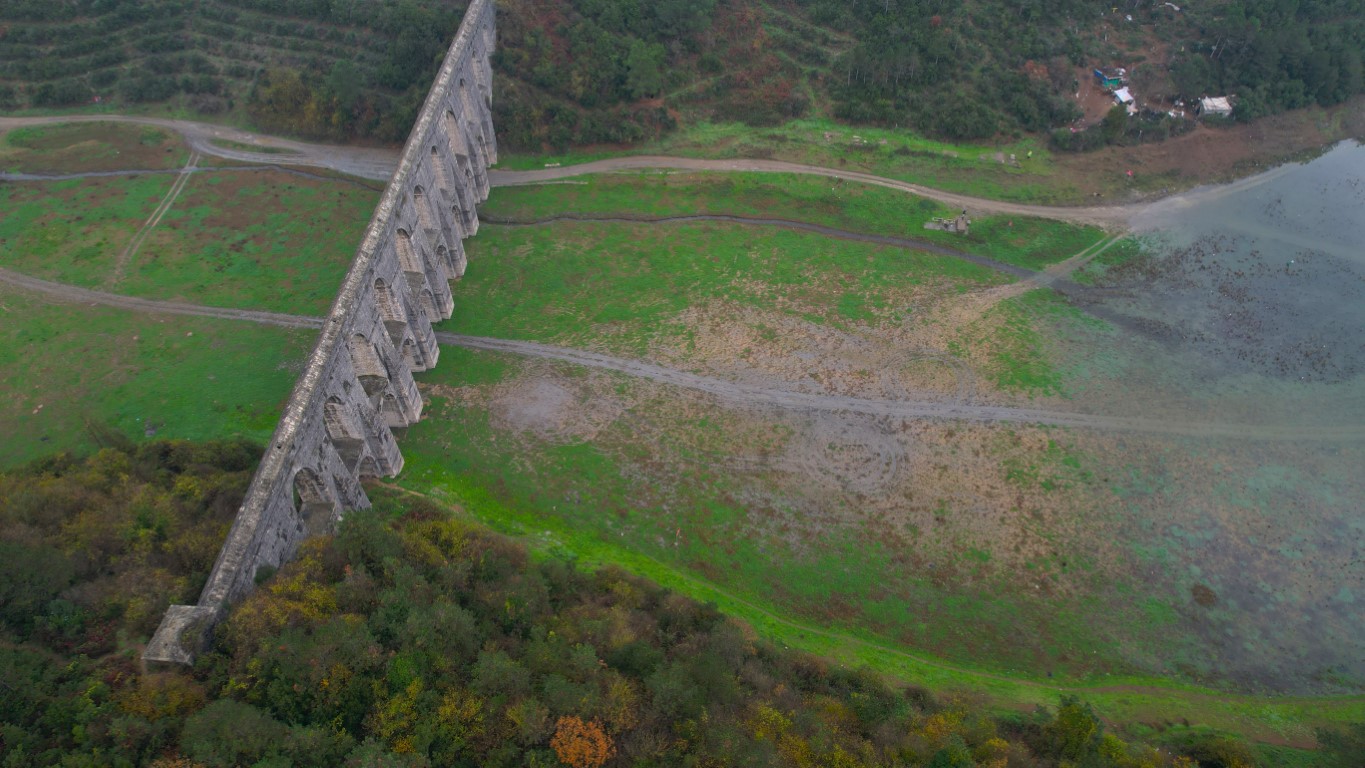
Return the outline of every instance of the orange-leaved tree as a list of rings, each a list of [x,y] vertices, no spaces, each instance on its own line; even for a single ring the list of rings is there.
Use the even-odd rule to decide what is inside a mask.
[[[611,739],[596,720],[586,722],[575,716],[561,716],[557,722],[556,730],[551,740],[551,745],[560,761],[572,768],[599,768],[614,754],[614,746]]]

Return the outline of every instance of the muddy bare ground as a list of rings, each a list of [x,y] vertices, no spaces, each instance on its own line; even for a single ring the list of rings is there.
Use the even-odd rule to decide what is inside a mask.
[[[992,660],[1004,667],[1078,674],[1138,671],[1251,690],[1312,693],[1361,691],[1365,676],[1365,614],[1357,609],[1365,589],[1365,523],[1358,500],[1365,498],[1365,439],[1260,433],[1089,431],[1022,424],[929,422],[892,410],[797,407],[804,399],[936,402],[944,408],[1041,408],[1113,414],[1166,423],[1365,424],[1362,329],[1365,288],[1351,211],[1360,210],[1350,179],[1290,169],[1167,216],[1146,255],[1103,271],[1089,290],[1070,292],[1121,322],[1076,324],[1045,315],[1030,318],[1050,364],[1066,372],[1064,393],[1026,397],[983,376],[1009,321],[994,309],[1020,292],[1014,285],[981,289],[946,300],[908,295],[904,320],[840,327],[716,302],[691,308],[674,319],[681,332],[654,343],[649,359],[738,389],[707,387],[680,393],[669,376],[633,386],[623,402],[615,379],[585,380],[543,363],[523,369],[498,391],[533,395],[496,400],[499,423],[526,436],[532,453],[565,438],[515,422],[552,401],[562,423],[593,423],[575,437],[617,461],[631,517],[613,528],[718,581],[744,585],[810,617],[875,628],[901,642],[955,659]],[[793,393],[779,400],[742,397],[754,391]],[[733,518],[701,510],[727,504]],[[599,396],[612,406],[593,413]]]

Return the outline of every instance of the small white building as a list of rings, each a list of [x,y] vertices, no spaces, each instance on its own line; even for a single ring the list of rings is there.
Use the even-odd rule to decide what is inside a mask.
[[[1136,114],[1137,108],[1135,98],[1127,87],[1123,87],[1114,91],[1114,98],[1117,105],[1125,106],[1127,114],[1131,115]]]
[[[1232,115],[1233,107],[1228,97],[1218,97],[1214,98],[1204,97],[1200,99],[1195,111],[1197,116],[1213,115],[1226,117]]]

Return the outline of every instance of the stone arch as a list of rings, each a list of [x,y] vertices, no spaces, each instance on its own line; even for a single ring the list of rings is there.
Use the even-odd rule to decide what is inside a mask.
[[[441,128],[449,146],[457,155],[461,154],[458,138],[458,133],[456,128],[458,121],[452,109],[447,108],[441,121]]]
[[[429,318],[439,319],[441,315],[439,311],[435,296],[430,289],[425,288],[421,291],[420,298],[424,310]]]
[[[431,146],[431,163],[439,185],[444,190],[448,198],[452,193],[456,179],[454,169],[445,162],[437,146]]]
[[[380,399],[379,409],[381,416],[388,420],[390,424],[396,423],[403,424],[407,424],[407,414],[403,413],[397,398],[392,392],[386,392]]]
[[[361,458],[365,447],[364,435],[356,419],[352,408],[334,395],[324,403],[324,425],[329,439],[348,470],[354,470]]]
[[[459,127],[460,119],[452,108],[447,108],[441,122],[441,126],[449,146],[455,155],[457,163],[467,178],[472,175],[468,154],[471,149],[463,138],[463,135]]]
[[[411,370],[418,370],[422,367],[419,364],[418,348],[415,341],[410,337],[404,337],[401,342],[400,351],[404,361]]]
[[[420,186],[415,186],[413,192],[414,202],[420,227],[432,236],[432,242],[439,242],[438,236],[442,229],[439,222],[435,221],[435,211],[431,208],[430,201],[427,197],[424,189]]]
[[[462,277],[465,271],[465,263],[464,250],[457,242],[456,247],[453,252],[443,246],[438,247],[438,256],[441,261],[446,264],[450,275],[452,279],[458,279]]]
[[[388,372],[373,344],[364,335],[356,333],[348,342],[348,349],[354,370],[366,395],[372,397],[389,386]]]
[[[402,345],[407,329],[407,318],[390,286],[382,279],[376,279],[374,286],[375,300],[382,320],[393,344],[397,346]]]
[[[330,527],[332,518],[336,511],[336,503],[331,490],[314,471],[308,468],[302,468],[295,473],[292,484],[293,506],[309,535],[315,535],[326,532]]]
[[[410,234],[405,229],[397,229],[395,243],[398,254],[401,269],[405,272],[425,275],[425,270],[421,260],[413,246]]]
[[[466,86],[465,82],[462,78],[459,85],[459,95],[465,117],[465,122],[469,130],[477,134],[481,134],[481,128],[477,127],[474,122],[478,115],[471,114],[475,108],[477,103],[470,97],[469,90]]]
[[[357,468],[357,476],[363,478],[374,478],[381,477],[382,473],[377,461],[371,456],[364,456]]]
[[[452,277],[457,279],[463,276],[467,267],[467,259],[465,251],[461,244],[457,242],[454,249],[444,254],[449,266]]]

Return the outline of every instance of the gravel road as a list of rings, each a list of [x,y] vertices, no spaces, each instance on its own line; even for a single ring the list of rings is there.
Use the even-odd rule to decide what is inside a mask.
[[[776,407],[796,410],[860,414],[907,419],[931,419],[1038,424],[1121,432],[1260,440],[1353,442],[1365,439],[1365,424],[1313,425],[1285,424],[1239,424],[1151,419],[1003,406],[955,404],[913,399],[889,400],[796,392],[777,388],[759,387],[691,373],[647,362],[534,342],[488,338],[441,332],[436,335],[441,344],[541,358],[610,371],[711,394],[731,404],[749,407]],[[55,283],[0,268],[0,282],[71,303],[101,305],[141,312],[206,317],[261,323],[284,327],[316,329],[322,327],[322,318],[136,298]]]
[[[1061,207],[1021,204],[970,197],[866,173],[771,160],[749,159],[709,159],[641,155],[605,159],[576,165],[524,171],[491,170],[488,178],[493,186],[509,186],[549,182],[586,174],[648,169],[661,170],[797,173],[849,180],[904,191],[979,213],[1035,216],[1104,227],[1113,230],[1148,226],[1149,222],[1160,221],[1163,213],[1254,186],[1289,169],[1285,166],[1228,184],[1194,189],[1153,202],[1106,206]],[[400,153],[399,149],[316,144],[256,134],[230,127],[183,120],[112,115],[0,117],[0,131],[23,126],[76,122],[123,122],[163,127],[180,133],[195,152],[253,164],[321,167],[363,178],[388,182],[394,171]],[[214,145],[213,139],[269,148],[273,152],[254,152]]]

